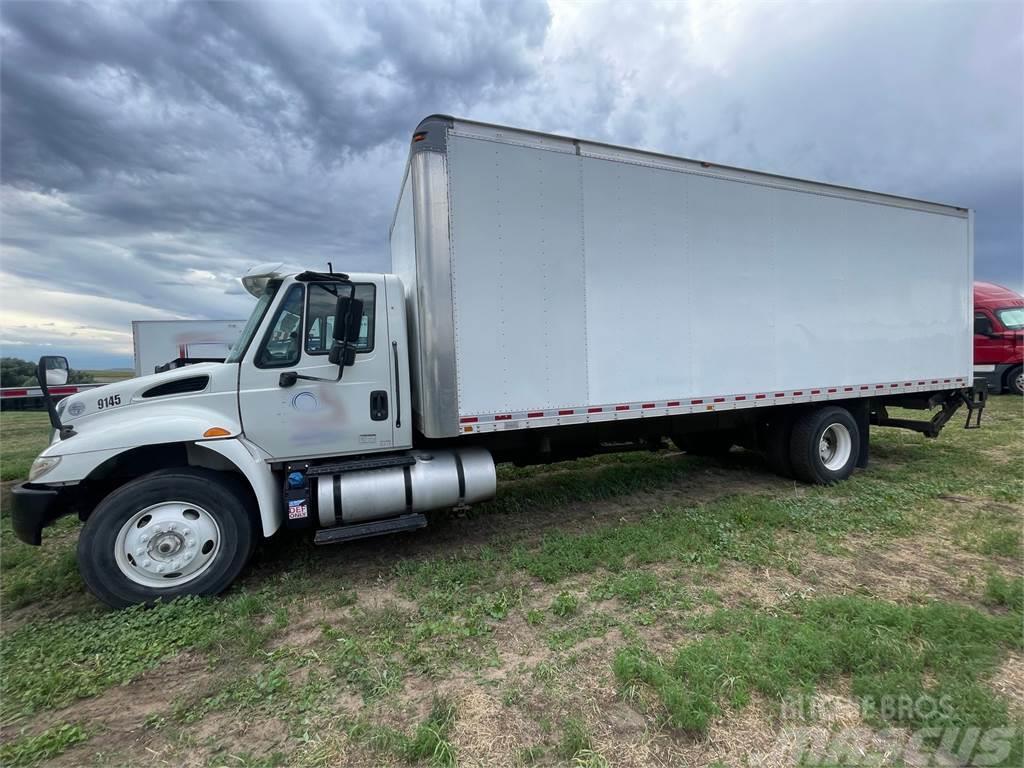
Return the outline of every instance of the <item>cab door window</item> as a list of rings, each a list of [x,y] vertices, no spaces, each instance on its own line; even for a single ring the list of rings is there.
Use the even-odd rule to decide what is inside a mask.
[[[312,282],[309,287],[309,295],[306,315],[305,350],[309,355],[326,355],[330,350],[333,340],[333,329],[337,303],[337,297],[332,288]],[[371,352],[374,345],[374,326],[375,286],[371,284],[355,284],[354,298],[363,301],[363,311],[361,320],[359,338],[351,341],[357,353]]]
[[[299,337],[299,332],[302,325],[302,317],[304,293],[303,287],[299,285],[292,285],[278,308],[256,355],[255,365],[260,368],[286,367],[296,365],[299,361],[301,347]]]

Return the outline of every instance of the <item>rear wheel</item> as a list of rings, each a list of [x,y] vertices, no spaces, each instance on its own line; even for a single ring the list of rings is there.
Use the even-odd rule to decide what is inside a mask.
[[[855,468],[860,448],[858,427],[852,415],[843,408],[831,406],[804,413],[795,420],[790,441],[790,460],[794,475],[799,479],[812,484],[832,484],[848,478]]]
[[[79,572],[90,591],[106,604],[115,607],[166,600],[185,595],[215,595],[226,589],[242,570],[251,553],[254,534],[252,522],[236,482],[220,473],[194,467],[155,472],[126,484],[106,497],[87,520],[78,543]]]
[[[1024,395],[1024,367],[1018,366],[1007,374],[1006,380],[1008,389],[1010,393],[1018,395]]]

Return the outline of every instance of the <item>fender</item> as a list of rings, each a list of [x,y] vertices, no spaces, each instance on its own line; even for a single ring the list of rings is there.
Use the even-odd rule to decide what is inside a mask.
[[[218,453],[233,464],[243,474],[250,484],[257,500],[264,537],[272,536],[280,527],[283,521],[283,505],[281,501],[281,489],[259,448],[243,438],[197,441],[195,445]]]

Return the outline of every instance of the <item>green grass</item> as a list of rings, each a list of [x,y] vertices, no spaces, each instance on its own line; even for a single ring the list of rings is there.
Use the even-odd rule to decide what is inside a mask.
[[[68,705],[77,699],[92,696],[112,686],[128,682],[149,669],[189,648],[240,656],[250,655],[262,644],[273,626],[261,621],[268,610],[264,599],[257,595],[245,594],[224,600],[185,598],[149,609],[139,607],[116,611],[99,611],[58,620],[29,623],[4,636],[0,651],[0,714],[7,718]]]
[[[994,617],[965,607],[939,603],[922,606],[902,606],[856,596],[792,602],[787,612],[774,614],[746,609],[720,611],[694,624],[706,638],[681,646],[672,659],[660,659],[638,646],[623,648],[615,657],[614,672],[622,685],[646,684],[658,694],[672,726],[697,734],[706,732],[711,719],[728,710],[746,707],[755,691],[773,702],[811,694],[817,686],[834,684],[843,676],[849,676],[853,695],[879,713],[889,712],[888,701],[929,699],[947,706],[898,711],[887,720],[909,728],[977,727],[983,730],[1008,725],[1007,703],[984,684],[1008,650],[1022,648],[1021,613]],[[1024,756],[1018,743],[1005,765],[1019,765]]]
[[[22,480],[27,478],[30,466],[39,453],[49,444],[51,430],[47,414],[40,412],[1,411],[0,416],[0,481]]]
[[[88,739],[89,735],[80,725],[62,724],[50,728],[34,736],[28,736],[0,745],[0,765],[12,768],[37,765],[41,761],[56,757],[72,746]]]
[[[913,690],[953,690],[965,722],[996,722],[1004,711],[983,680],[1010,646],[1004,628],[1020,617],[1023,582],[994,574],[963,599],[986,604],[991,615],[940,604],[909,609],[866,601],[849,610],[849,632],[862,632],[873,656],[857,667],[845,629],[811,601],[772,611],[736,608],[694,625],[692,610],[723,602],[709,582],[723,562],[745,562],[766,573],[784,569],[798,574],[806,548],[851,554],[848,537],[877,542],[929,529],[936,521],[959,515],[954,540],[1006,570],[1008,558],[1021,558],[1019,502],[1024,494],[1024,467],[1019,400],[995,398],[980,431],[966,432],[951,425],[936,442],[892,430],[873,430],[873,466],[840,486],[824,489],[799,487],[767,477],[758,458],[741,452],[722,462],[661,452],[603,456],[544,467],[500,468],[499,498],[473,511],[488,531],[482,542],[442,549],[462,525],[482,527],[475,519],[440,521],[408,546],[400,537],[346,548],[315,549],[297,535],[271,546],[241,583],[224,598],[182,601],[146,611],[107,612],[84,594],[73,563],[78,521],[66,518],[45,532],[41,549],[12,542],[8,516],[0,516],[0,596],[7,610],[28,604],[41,618],[6,630],[0,639],[0,716],[8,718],[53,710],[135,679],[188,649],[209,664],[211,680],[199,681],[195,692],[166,713],[169,733],[222,711],[239,718],[276,717],[299,735],[335,716],[333,700],[340,690],[363,700],[365,709],[344,725],[353,740],[398,760],[448,765],[455,759],[444,702],[416,726],[401,731],[380,726],[371,713],[395,700],[411,676],[473,678],[502,663],[495,632],[510,615],[522,617],[548,657],[523,673],[522,688],[508,706],[544,708],[534,715],[555,730],[530,753],[545,760],[556,753],[580,765],[601,765],[603,758],[581,743],[571,756],[562,752],[559,726],[571,709],[559,700],[583,641],[620,628],[639,666],[664,683],[663,690],[634,676],[627,685],[650,685],[671,700],[673,685],[702,700],[679,711],[684,715],[743,706],[735,691],[791,690],[799,693],[849,675],[870,695],[872,680]],[[692,688],[681,683],[676,658],[654,659],[639,644],[642,628],[654,624],[670,636],[686,627],[704,633],[702,660],[732,671]],[[28,463],[47,440],[44,414],[4,414],[2,455],[29,450]],[[305,605],[324,606],[324,622],[304,649],[267,645]],[[769,640],[792,637],[809,644],[806,661],[766,656]],[[363,603],[361,587],[372,579],[403,598],[399,604]],[[30,439],[31,418],[22,419],[25,439],[8,442],[8,416],[36,418],[38,430]],[[717,490],[715,484],[739,478],[757,490]],[[580,517],[579,504],[602,501],[600,517]],[[240,764],[265,765],[266,756],[239,754]],[[5,744],[3,749],[41,750],[23,739]],[[535,598],[536,581],[554,585]],[[898,668],[883,663],[890,648]],[[977,676],[973,689],[966,683],[966,670]],[[948,642],[937,637],[938,627],[951,633]]]

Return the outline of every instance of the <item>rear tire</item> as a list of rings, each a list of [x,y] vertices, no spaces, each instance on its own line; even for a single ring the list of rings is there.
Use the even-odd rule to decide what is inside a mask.
[[[1019,366],[1009,371],[1006,377],[1006,388],[1010,393],[1018,395],[1024,395],[1024,367]]]
[[[104,498],[87,520],[78,542],[78,568],[85,584],[96,597],[113,608],[153,603],[187,595],[216,595],[226,589],[238,575],[251,555],[254,532],[252,519],[246,509],[244,497],[234,480],[221,473],[195,467],[156,471],[128,483]]]
[[[790,460],[794,475],[802,481],[814,484],[827,485],[847,479],[855,468],[860,449],[860,436],[856,421],[848,411],[840,407],[830,406],[804,413],[796,419],[790,440]]]

